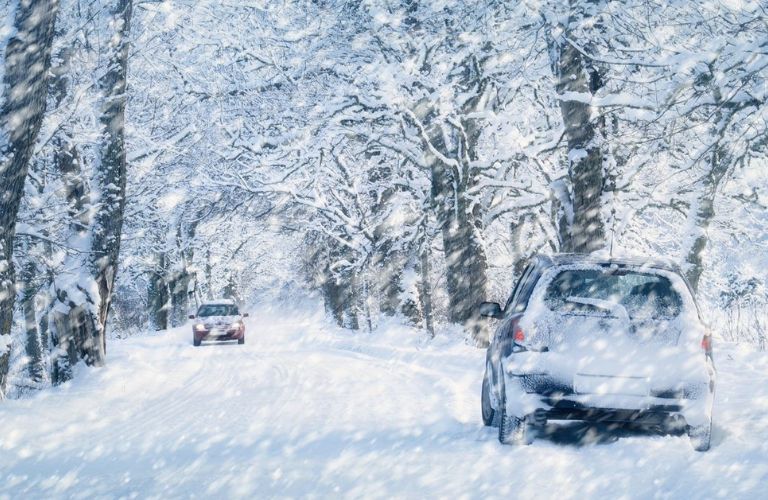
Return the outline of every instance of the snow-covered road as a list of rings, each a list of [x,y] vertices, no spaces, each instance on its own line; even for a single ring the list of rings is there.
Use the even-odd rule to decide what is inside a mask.
[[[320,315],[292,311],[285,319],[272,310],[252,311],[245,346],[219,344],[193,348],[187,328],[111,342],[108,367],[81,373],[71,384],[25,399],[0,403],[0,498],[180,497],[379,497],[511,497],[537,498],[597,496],[649,498],[763,497],[768,486],[768,355],[719,344],[716,359],[719,372],[713,449],[705,454],[693,452],[685,437],[598,433],[579,424],[562,429],[528,447],[501,447],[493,430],[481,427],[478,398],[485,352],[444,337],[426,345],[405,328],[392,327],[375,333],[353,335],[328,326]],[[578,444],[581,437],[593,444]]]

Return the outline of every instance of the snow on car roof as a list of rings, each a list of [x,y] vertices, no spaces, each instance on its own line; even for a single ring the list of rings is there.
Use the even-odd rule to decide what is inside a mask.
[[[611,257],[600,255],[568,253],[562,253],[551,255],[541,255],[540,258],[546,263],[551,265],[586,264],[611,265],[634,267],[642,267],[666,270],[680,274],[680,267],[671,261],[658,258],[633,257]]]
[[[230,299],[217,299],[219,300],[206,301],[201,304],[202,305],[235,305],[234,301]]]

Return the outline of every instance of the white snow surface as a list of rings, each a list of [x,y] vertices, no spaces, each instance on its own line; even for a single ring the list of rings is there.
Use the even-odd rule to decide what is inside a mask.
[[[495,430],[481,425],[479,395],[486,353],[444,333],[431,342],[412,329],[391,323],[371,333],[353,333],[332,327],[316,309],[252,308],[246,322],[246,344],[209,344],[196,348],[191,345],[191,326],[110,342],[108,366],[99,369],[79,368],[74,381],[24,400],[7,400],[0,405],[0,498],[184,497],[247,498],[295,497],[346,498],[488,498],[499,497],[538,498],[615,497],[644,498],[745,498],[762,496],[768,483],[768,355],[734,345],[716,343],[718,373],[713,448],[707,453],[694,452],[686,437],[596,431],[579,423],[555,428],[555,432],[527,447],[500,446]]]

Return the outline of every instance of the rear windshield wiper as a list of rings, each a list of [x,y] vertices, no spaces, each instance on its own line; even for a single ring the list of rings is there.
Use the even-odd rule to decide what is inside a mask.
[[[629,322],[630,318],[626,309],[622,304],[605,300],[586,297],[570,296],[565,299],[566,302],[591,306],[606,311],[619,318]]]

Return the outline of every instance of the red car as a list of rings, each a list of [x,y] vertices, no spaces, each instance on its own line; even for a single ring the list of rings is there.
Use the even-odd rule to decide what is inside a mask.
[[[245,343],[245,329],[243,318],[248,317],[247,313],[242,314],[232,300],[221,300],[213,302],[206,302],[200,306],[196,315],[190,315],[189,319],[196,319],[193,325],[193,346],[200,346],[203,340],[227,341],[236,339],[240,345]]]

